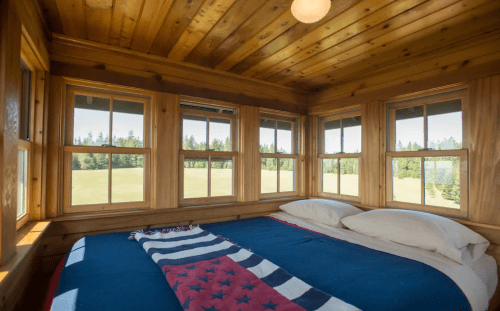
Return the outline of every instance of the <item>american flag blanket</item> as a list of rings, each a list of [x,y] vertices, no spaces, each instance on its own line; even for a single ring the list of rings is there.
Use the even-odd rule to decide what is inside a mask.
[[[184,310],[218,311],[227,310],[316,310],[320,311],[333,310],[360,310],[355,307],[312,287],[269,261],[223,238],[197,227],[189,226],[155,232],[136,231],[131,234],[131,238],[137,240],[160,268],[180,302]]]

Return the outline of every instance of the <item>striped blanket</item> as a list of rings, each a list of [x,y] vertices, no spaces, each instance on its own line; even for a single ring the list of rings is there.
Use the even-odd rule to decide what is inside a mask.
[[[207,311],[236,310],[322,310],[360,310],[355,307],[312,287],[265,259],[219,236],[213,234],[198,227],[193,226],[155,232],[136,231],[130,236],[138,241],[153,260],[161,269],[167,280],[180,302],[184,310],[203,310]]]

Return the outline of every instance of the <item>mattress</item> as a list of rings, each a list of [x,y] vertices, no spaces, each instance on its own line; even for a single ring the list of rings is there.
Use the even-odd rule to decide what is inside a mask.
[[[496,264],[492,267],[490,258],[486,257],[474,268],[458,264],[440,255],[360,235],[348,230],[336,229],[294,217],[280,212],[271,218],[265,217],[202,225],[203,229],[231,240],[278,265],[290,273],[322,291],[364,310],[485,310],[491,293],[495,290],[497,280],[488,276],[496,275]],[[75,244],[62,263],[52,303],[52,310],[183,310],[161,271],[137,242],[128,240],[129,232],[89,236],[82,239]]]

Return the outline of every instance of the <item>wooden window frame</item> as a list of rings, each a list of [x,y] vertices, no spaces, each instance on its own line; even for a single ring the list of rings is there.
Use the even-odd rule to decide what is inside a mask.
[[[30,221],[32,209],[33,209],[31,197],[32,193],[32,170],[31,168],[33,160],[33,156],[32,145],[34,129],[35,105],[36,80],[37,64],[25,53],[21,51],[21,58],[30,71],[31,73],[30,79],[29,100],[29,122],[28,127],[30,140],[21,139],[21,133],[19,133],[18,144],[18,152],[21,150],[27,150],[27,176],[26,180],[27,184],[25,196],[26,204],[26,213],[17,219],[16,226],[17,231]],[[22,110],[23,102],[23,88],[21,88],[21,93],[19,105],[19,119],[23,116]],[[24,123],[21,119],[19,124]]]
[[[180,109],[179,164],[179,205],[193,205],[224,202],[232,202],[238,200],[238,177],[237,162],[238,158],[237,143],[237,132],[236,130],[237,114],[226,114],[200,110],[185,108]],[[208,163],[208,177],[208,182],[207,197],[195,198],[184,198],[184,164],[185,160],[195,160],[198,159],[206,159]],[[232,191],[233,195],[229,196],[211,196],[211,168],[212,158],[226,158],[232,160],[232,174],[233,184]],[[183,150],[183,121],[185,115],[207,117],[206,144],[206,150]],[[209,149],[209,134],[210,118],[222,119],[226,119],[230,120],[230,135],[231,151],[217,151]],[[210,100],[195,99],[190,97],[181,97],[181,103],[186,103],[201,107],[237,110],[237,106]]]
[[[66,91],[66,111],[65,144],[63,148],[64,155],[63,160],[63,183],[64,187],[63,204],[63,213],[77,213],[128,209],[147,208],[151,208],[153,194],[151,190],[152,172],[151,123],[152,99],[140,93],[119,93],[111,89],[90,89],[84,85],[68,85]],[[109,138],[113,137],[111,133],[113,125],[112,118],[113,100],[121,100],[137,102],[144,104],[144,122],[143,147],[134,148],[130,147],[92,146],[79,146],[73,145],[74,139],[73,135],[74,127],[74,107],[75,95],[93,96],[97,97],[110,99],[110,129]],[[72,194],[72,153],[100,153],[108,155],[108,203],[77,205],[71,206]],[[112,158],[113,154],[137,154],[144,155],[144,201],[134,202],[112,203]]]
[[[362,111],[357,109],[352,111],[331,115],[321,117],[318,121],[318,150],[317,159],[318,163],[317,167],[318,179],[317,190],[318,188],[318,196],[342,200],[346,201],[360,202],[361,185],[361,164],[362,150],[358,153],[343,153],[344,146],[343,145],[343,130],[342,119],[352,117],[362,117]],[[358,158],[358,196],[345,195],[340,193],[341,178],[340,169],[340,159],[353,159]],[[326,154],[324,151],[325,148],[324,143],[324,132],[325,134],[324,126],[325,122],[333,121],[339,119],[341,123],[340,128],[340,132],[341,152],[334,154]],[[323,173],[322,163],[323,159],[337,159],[337,193],[324,192],[322,191]],[[363,139],[363,135],[361,135],[361,139]]]
[[[298,170],[299,152],[297,127],[299,120],[297,116],[287,115],[276,115],[272,113],[264,112],[259,118],[259,132],[260,130],[260,120],[264,119],[276,121],[274,142],[275,141],[275,153],[260,153],[260,133],[259,136],[259,157],[260,155],[259,165],[261,168],[262,159],[266,159],[269,158],[277,160],[277,192],[269,193],[262,193],[262,182],[259,169],[259,193],[261,199],[265,199],[289,197],[298,196],[299,192],[298,187]],[[280,159],[294,159],[294,191],[280,192]],[[287,154],[281,153],[277,151],[278,145],[277,133],[278,131],[278,121],[292,123],[292,154]]]
[[[385,101],[385,106],[387,125],[387,149],[385,152],[385,184],[386,188],[385,193],[385,204],[389,207],[418,210],[432,213],[468,218],[468,189],[469,185],[468,174],[468,140],[467,136],[468,104],[469,94],[467,85],[460,85],[427,93],[401,98],[399,103],[397,100]],[[424,204],[425,200],[425,188],[424,159],[427,157],[459,157],[460,199],[460,209],[428,205]],[[446,150],[428,150],[427,142],[428,134],[427,105],[451,100],[460,99],[462,107],[462,149]],[[403,158],[408,157],[420,158],[421,180],[421,204],[409,203],[392,200],[393,180],[392,162],[393,158]],[[395,151],[396,140],[395,123],[395,110],[405,108],[414,107],[416,106],[423,106],[424,132],[424,145],[422,150],[416,151]]]

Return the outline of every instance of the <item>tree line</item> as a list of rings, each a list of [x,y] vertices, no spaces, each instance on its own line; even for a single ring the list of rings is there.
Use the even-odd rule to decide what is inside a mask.
[[[206,150],[206,142],[197,143],[193,135],[189,137],[187,135],[183,137],[183,150]],[[210,143],[209,148],[215,151],[231,151],[231,142],[229,136],[223,141],[219,139],[215,139]],[[208,160],[202,160],[188,159],[184,161],[184,168],[208,168]],[[232,169],[233,165],[231,160],[213,160],[212,158],[211,167],[213,169]]]
[[[102,153],[73,153],[72,162],[72,170],[93,170],[108,169],[109,165],[109,155]],[[112,168],[144,168],[144,155],[134,154],[112,154]],[[95,140],[94,140],[92,132],[89,132],[87,138],[86,136],[83,140],[79,137],[73,141],[75,145],[88,146],[100,146],[104,144],[109,144],[109,135],[104,136],[101,131]],[[119,147],[143,147],[143,141],[136,137],[131,129],[127,138],[121,138],[113,137],[113,145]]]
[[[426,157],[424,162],[425,182],[425,187],[431,197],[435,198],[436,194],[435,188],[439,190],[443,199],[450,200],[458,204],[460,200],[460,161],[459,157]],[[393,176],[400,179],[409,178],[421,178],[421,161],[419,157],[401,157],[397,158],[393,158]],[[436,143],[432,144],[438,151],[444,147],[447,149],[462,149],[462,142],[457,142],[452,138]],[[409,143],[405,148],[399,140],[398,145],[398,151],[417,151],[423,148],[416,143]],[[444,165],[438,163],[448,162],[447,168],[442,166]]]

